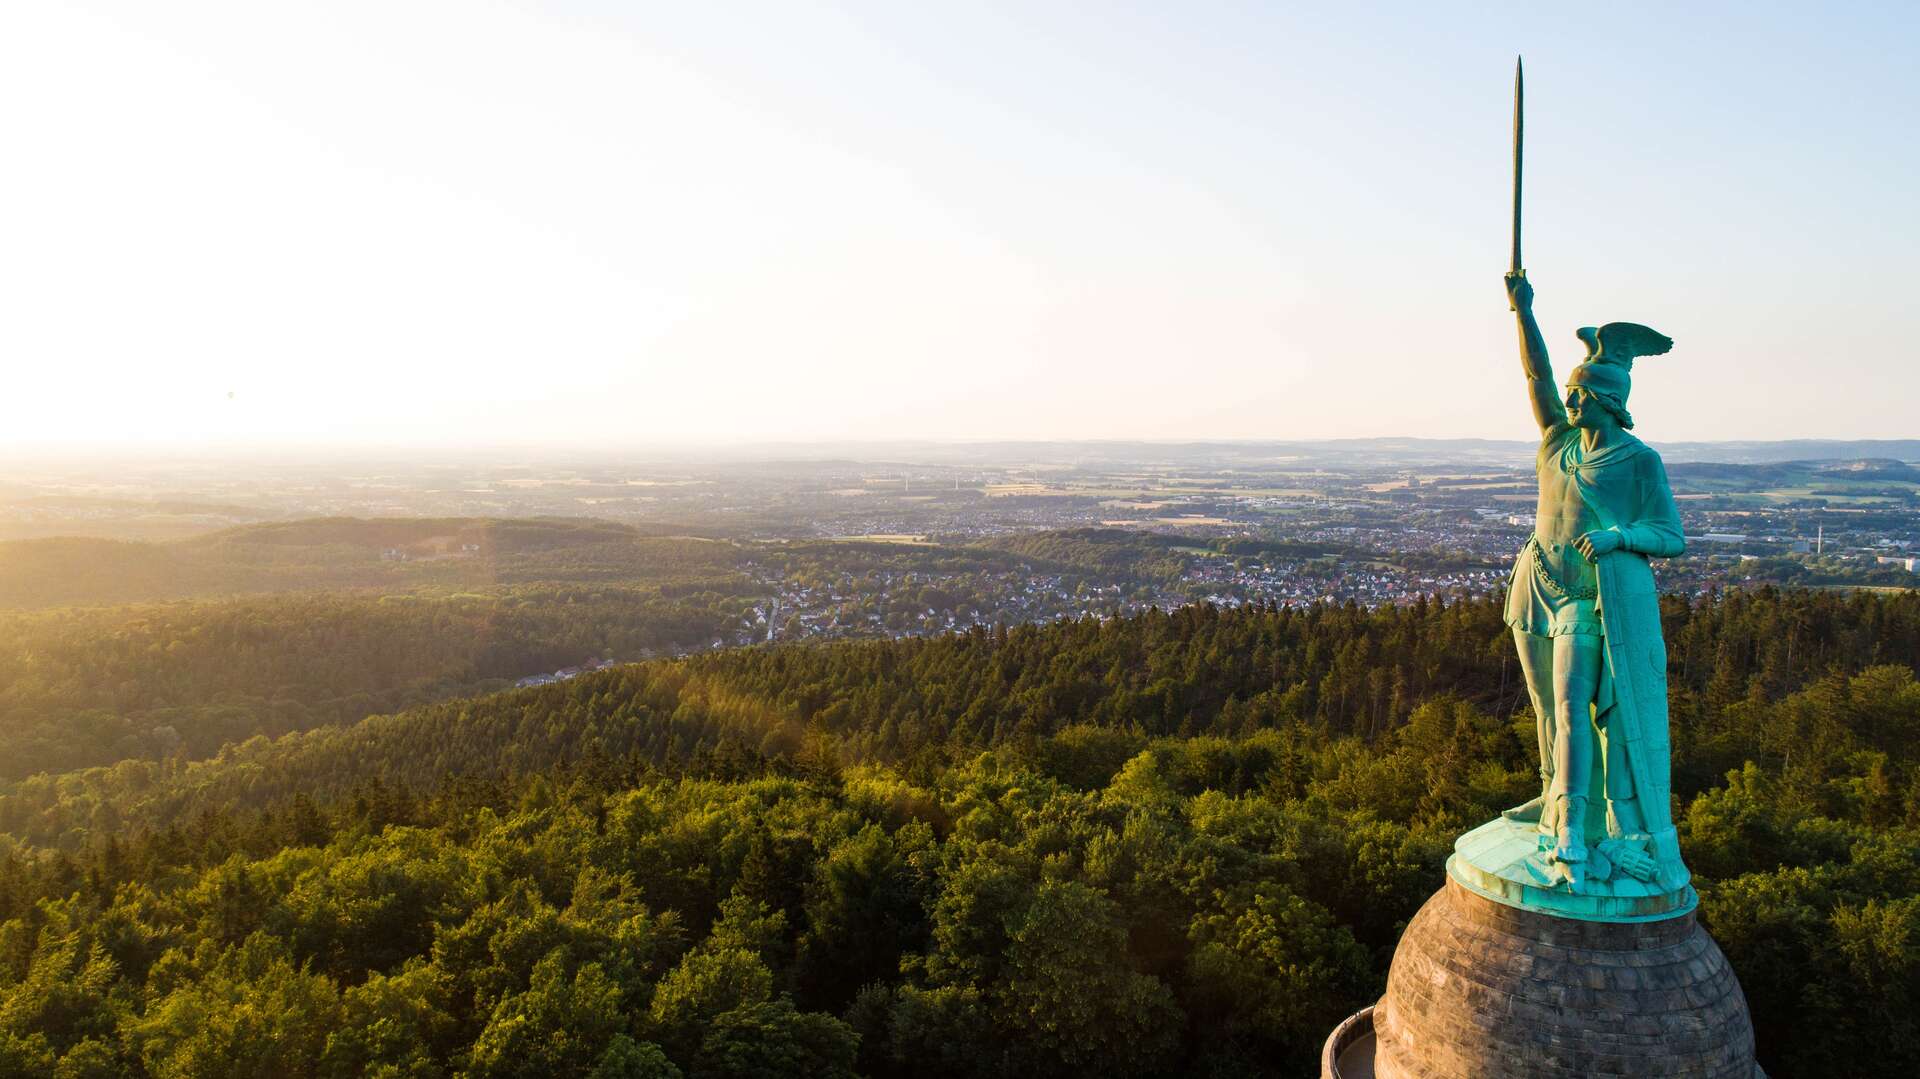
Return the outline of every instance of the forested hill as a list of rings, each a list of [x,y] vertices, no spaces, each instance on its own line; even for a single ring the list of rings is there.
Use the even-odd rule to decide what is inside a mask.
[[[0,541],[0,609],[112,605],[189,598],[299,591],[433,587],[467,588],[506,583],[707,573],[735,568],[739,555],[728,545],[686,536],[658,534],[664,530],[582,518],[489,519],[485,518],[322,518],[244,526],[183,540],[156,543],[74,538]]]
[[[721,753],[771,759],[908,764],[1013,743],[1027,745],[1071,727],[1111,730],[1134,738],[1204,735],[1242,737],[1271,729],[1373,742],[1401,726],[1418,703],[1456,699],[1503,721],[1525,712],[1524,690],[1496,600],[1374,609],[1321,606],[1300,609],[1191,607],[1128,618],[992,629],[939,637],[725,650],[675,660],[626,665],[550,687],[440,703],[343,727],[233,745],[208,762],[138,760],[0,785],[0,831],[37,845],[66,845],[124,822],[166,823],[203,811],[259,807],[296,794],[327,797],[373,779],[422,790],[450,774],[529,774],[591,756],[641,758],[664,768]],[[1677,790],[1695,794],[1747,760],[1776,755],[1785,765],[1809,730],[1787,712],[1778,731],[1765,725],[1766,706],[1818,691],[1870,667],[1920,668],[1920,595],[1764,590],[1699,601],[1666,600]],[[1828,767],[1858,768],[1864,758],[1841,755],[1836,742],[1794,766],[1811,781],[1827,782]],[[1847,736],[1873,738],[1872,751],[1897,755],[1910,749],[1889,738],[1909,728],[1876,722]],[[1914,776],[1894,776],[1907,797]]]
[[[603,659],[702,646],[739,621],[744,585],[725,579],[672,584],[524,585],[490,588],[485,594],[309,594],[75,610],[0,613],[0,780],[113,763],[124,759],[205,758],[227,743],[341,724],[440,700],[497,691],[524,676]]]
[[[48,539],[0,544],[0,764],[0,780],[137,758],[205,757],[227,742],[350,722],[436,700],[495,691],[524,676],[601,659],[704,646],[735,625],[761,588],[741,570],[742,553],[730,543],[687,537],[656,537],[626,526],[591,520],[385,520],[321,519],[254,526],[168,544]],[[126,603],[175,596],[197,599]]]
[[[989,549],[1011,552],[1048,564],[1169,581],[1178,579],[1186,568],[1186,558],[1178,551],[1181,546],[1199,542],[1188,538],[1160,533],[1111,529],[1076,529],[1048,532],[1024,533],[990,539],[979,544]]]
[[[1490,601],[1394,609],[1183,610],[935,638],[720,651],[233,747],[207,763],[137,762],[2,785],[0,790],[0,1074],[627,1076],[1304,1075],[1328,1026],[1378,993],[1399,928],[1437,884],[1452,836],[1531,793],[1536,762],[1507,637]],[[1910,1076],[1920,1061],[1920,691],[1920,597],[1764,591],[1669,608],[1678,814],[1707,924],[1742,976],[1771,1075]]]

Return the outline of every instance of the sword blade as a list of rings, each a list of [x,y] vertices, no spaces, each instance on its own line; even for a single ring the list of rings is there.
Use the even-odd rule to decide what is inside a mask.
[[[1513,141],[1513,161],[1511,255],[1510,270],[1515,273],[1523,273],[1521,247],[1522,167],[1524,114],[1523,103],[1523,75],[1521,60],[1517,56],[1514,90]]]

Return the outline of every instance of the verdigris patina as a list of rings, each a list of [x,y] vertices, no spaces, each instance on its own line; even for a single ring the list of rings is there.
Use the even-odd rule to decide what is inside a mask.
[[[1627,406],[1634,360],[1670,351],[1672,340],[1646,326],[1622,321],[1576,331],[1587,352],[1560,393],[1532,307],[1533,291],[1520,261],[1522,82],[1516,66],[1512,257],[1505,290],[1518,319],[1522,365],[1541,442],[1536,461],[1539,494],[1534,531],[1515,562],[1506,609],[1536,719],[1542,784],[1541,795],[1461,837],[1447,868],[1456,881],[1481,895],[1525,909],[1600,920],[1649,920],[1681,914],[1697,903],[1671,821],[1665,651],[1649,558],[1682,554],[1684,535],[1662,463],[1656,453],[1627,431],[1635,425]]]
[[[1677,1079],[1767,1079],[1755,1060],[1753,1022],[1734,971],[1702,925],[1671,819],[1665,646],[1649,558],[1680,554],[1685,539],[1660,458],[1632,435],[1628,404],[1634,361],[1670,351],[1672,341],[1644,326],[1620,322],[1578,331],[1587,352],[1561,392],[1553,377],[1519,252],[1522,75],[1516,63],[1514,103],[1514,232],[1507,295],[1519,322],[1522,365],[1541,441],[1536,459],[1539,499],[1534,531],[1515,562],[1506,610],[1532,700],[1539,744],[1540,795],[1460,837],[1447,864],[1449,878],[1408,924],[1396,948],[1382,997],[1338,1026],[1322,1048],[1321,1079]]]
[[[1670,817],[1669,749],[1664,644],[1649,557],[1673,557],[1685,549],[1678,513],[1658,454],[1627,431],[1634,425],[1627,406],[1634,360],[1669,351],[1671,340],[1647,327],[1623,322],[1578,330],[1587,354],[1569,377],[1564,397],[1554,382],[1547,351],[1532,311],[1533,289],[1523,274],[1509,273],[1506,289],[1519,321],[1522,363],[1541,443],[1536,459],[1539,494],[1534,531],[1515,562],[1506,609],[1536,717],[1542,786],[1539,796],[1460,838],[1448,869],[1465,887],[1514,906],[1577,917],[1628,920],[1669,917],[1696,903]]]

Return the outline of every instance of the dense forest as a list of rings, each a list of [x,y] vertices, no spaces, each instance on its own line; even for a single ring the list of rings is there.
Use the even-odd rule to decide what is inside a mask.
[[[1535,763],[1510,646],[1492,601],[1389,608],[1185,610],[918,639],[720,651],[231,746],[209,761],[137,761],[0,785],[0,1074],[210,1076],[247,1071],[295,1076],[1304,1075],[1328,1026],[1378,993],[1399,929],[1436,886],[1453,836],[1527,794]],[[1774,1076],[1913,1075],[1920,1055],[1920,596],[1763,591],[1668,606],[1677,808],[1706,923],[1739,971],[1757,1022],[1762,1060]]]
[[[0,735],[9,750],[0,761],[0,780],[137,758],[207,757],[227,743],[345,723],[434,701],[504,689],[516,678],[609,656],[629,657],[704,644],[738,622],[747,601],[740,585],[716,581],[691,590],[617,585],[511,586],[481,594],[360,596],[319,594],[27,613],[0,613]]]

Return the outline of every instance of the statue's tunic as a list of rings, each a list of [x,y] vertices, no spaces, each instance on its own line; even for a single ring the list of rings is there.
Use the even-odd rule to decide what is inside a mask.
[[[1510,582],[1506,614],[1507,624],[1535,636],[1552,637],[1567,634],[1600,635],[1602,625],[1596,608],[1597,590],[1594,568],[1572,545],[1584,533],[1600,528],[1591,509],[1579,495],[1575,479],[1584,457],[1578,428],[1562,422],[1548,428],[1536,457],[1538,499],[1534,531],[1518,556]]]
[[[1510,583],[1505,619],[1508,625],[1539,637],[1602,633],[1595,568],[1572,545],[1584,533],[1608,528],[1621,534],[1626,549],[1650,557],[1672,557],[1685,549],[1681,524],[1659,456],[1642,442],[1622,431],[1614,444],[1590,456],[1584,452],[1579,429],[1562,421],[1547,428],[1535,461],[1539,492],[1534,532],[1516,561]]]

